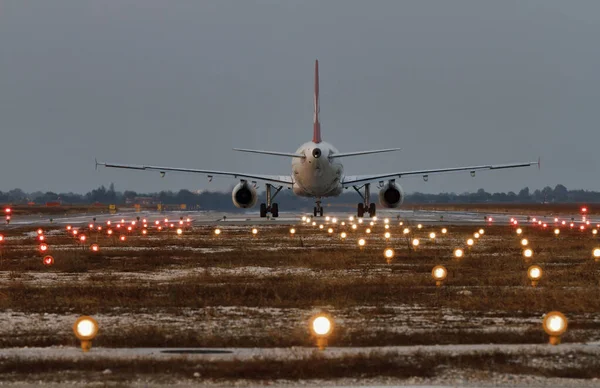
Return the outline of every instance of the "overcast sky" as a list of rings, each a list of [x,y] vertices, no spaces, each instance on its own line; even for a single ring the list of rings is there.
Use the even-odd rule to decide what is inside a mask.
[[[114,182],[118,190],[156,191],[166,189],[228,189],[236,181],[218,177],[211,183],[203,176],[172,173],[161,179],[158,173],[104,169],[94,170],[94,160],[273,174],[290,174],[290,161],[286,158],[237,153],[231,147],[255,148],[291,152],[312,137],[312,75],[315,57],[320,60],[322,136],[342,152],[402,146],[401,153],[345,158],[345,172],[349,175],[478,164],[535,161],[541,155],[543,167],[480,173],[473,179],[466,173],[431,177],[426,184],[419,177],[400,180],[406,191],[505,191],[563,183],[569,188],[600,189],[598,150],[600,143],[600,1],[422,1],[281,0],[261,1],[167,1],[163,0],[51,1],[1,0],[0,11],[0,190],[15,189],[85,192],[97,186]]]

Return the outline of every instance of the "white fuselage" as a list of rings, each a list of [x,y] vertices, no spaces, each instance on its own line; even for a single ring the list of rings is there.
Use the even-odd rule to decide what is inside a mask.
[[[304,155],[304,158],[294,158],[292,162],[293,192],[298,196],[313,197],[320,197],[337,196],[342,193],[343,166],[335,159],[328,157],[338,152],[332,145],[326,142],[307,142],[298,148],[296,153]]]

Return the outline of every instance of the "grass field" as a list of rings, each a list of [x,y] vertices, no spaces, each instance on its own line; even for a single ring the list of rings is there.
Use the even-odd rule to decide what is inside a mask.
[[[560,236],[554,236],[554,226],[521,225],[523,236],[517,236],[516,227],[482,225],[486,232],[477,240],[473,236],[480,226],[447,226],[448,234],[441,234],[442,225],[418,227],[409,223],[390,222],[390,241],[384,239],[384,223],[380,220],[367,235],[367,221],[354,231],[347,225],[295,225],[296,235],[289,235],[290,226],[261,226],[254,237],[249,226],[222,226],[218,237],[211,226],[187,227],[179,237],[173,228],[159,232],[151,226],[145,236],[139,228],[109,237],[105,231],[79,230],[88,238],[84,245],[63,229],[46,229],[43,236],[55,261],[51,267],[43,265],[35,228],[5,230],[0,247],[0,347],[78,346],[70,327],[79,315],[92,314],[102,327],[94,347],[282,347],[314,345],[307,326],[308,319],[317,311],[327,311],[336,319],[336,329],[329,341],[331,346],[346,347],[457,344],[524,344],[548,342],[540,324],[544,313],[558,309],[569,318],[569,329],[563,338],[563,343],[600,341],[600,263],[593,261],[592,250],[600,245],[590,226],[584,230],[562,226]],[[589,371],[594,361],[582,356],[581,363],[553,369],[550,364],[539,367],[518,363],[519,356],[486,355],[482,357],[439,359],[440,355],[422,355],[422,360],[373,354],[324,363],[322,368],[315,368],[313,357],[296,364],[283,360],[264,360],[264,365],[224,364],[227,373],[213,363],[200,373],[207,378],[234,379],[237,371],[250,380],[261,378],[294,379],[388,376],[399,378],[434,376],[442,371],[429,365],[443,363],[465,369],[477,369],[487,362],[496,373],[528,373],[540,376],[600,377]],[[19,371],[28,369],[44,375],[49,370],[63,370],[68,374],[79,369],[103,371],[102,362],[80,363],[76,366],[58,362],[20,368],[8,360],[0,361],[0,379],[18,379]],[[544,274],[537,287],[532,287],[525,271],[533,263],[541,266]],[[440,263],[448,269],[448,279],[438,288],[431,276],[432,268]],[[520,238],[527,237],[534,257],[525,260]],[[123,379],[127,368],[112,366],[112,379]],[[189,360],[165,369],[190,372]],[[382,254],[387,247],[394,248],[394,258],[388,261]],[[464,257],[457,259],[452,255],[455,248],[465,249]],[[417,250],[409,246],[413,238],[421,239]],[[367,362],[370,372],[361,371],[356,365]],[[366,246],[360,250],[356,240],[366,238]],[[141,360],[138,373],[150,373]],[[94,253],[88,247],[97,242],[101,251]],[[474,246],[467,250],[466,239],[474,238]],[[391,372],[392,365],[408,365]],[[339,237],[342,230],[349,234],[345,240]],[[267,365],[279,362],[283,363],[275,369]],[[436,233],[436,240],[428,238],[431,231]]]

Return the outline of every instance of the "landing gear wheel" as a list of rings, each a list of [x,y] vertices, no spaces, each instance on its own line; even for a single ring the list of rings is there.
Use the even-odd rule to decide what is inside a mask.
[[[271,206],[271,214],[274,218],[278,217],[278,205],[277,203],[273,203]]]
[[[322,218],[323,214],[323,210],[322,206],[319,210],[319,214]]]
[[[261,203],[260,206],[260,217],[262,218],[266,217],[267,213],[266,203]]]
[[[362,218],[364,215],[365,210],[363,202],[358,204],[357,216],[358,218]]]
[[[313,213],[314,217],[317,217],[318,214],[317,207],[314,207],[313,209]]]
[[[369,207],[369,213],[370,217],[374,217],[376,214],[376,207],[375,203],[371,203]]]

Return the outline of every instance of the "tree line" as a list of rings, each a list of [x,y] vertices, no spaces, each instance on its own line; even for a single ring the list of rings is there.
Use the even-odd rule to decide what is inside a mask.
[[[216,210],[234,210],[230,192],[219,192],[213,191],[193,192],[189,190],[169,191],[163,191],[156,193],[140,193],[130,190],[116,191],[113,183],[107,188],[103,185],[84,194],[69,192],[64,193],[46,192],[38,192],[27,193],[20,189],[15,189],[5,192],[0,191],[0,203],[11,204],[42,204],[59,202],[66,205],[111,204],[121,205],[134,203],[142,197],[151,198],[153,204],[174,205],[185,204],[191,208],[196,208]],[[469,193],[447,193],[431,194],[416,192],[406,195],[405,203],[441,204],[506,203],[585,203],[600,202],[600,192],[583,190],[568,190],[563,184],[558,184],[553,188],[549,186],[531,191],[528,187],[524,188],[517,193],[511,191],[490,193],[482,189]],[[283,208],[287,210],[296,210],[305,209],[313,206],[313,200],[294,196],[289,189],[281,192],[275,200]],[[353,192],[347,192],[336,198],[326,198],[326,206],[355,206],[361,199]],[[264,200],[264,195],[259,192],[259,203]],[[376,196],[372,196],[372,200],[376,202]]]

